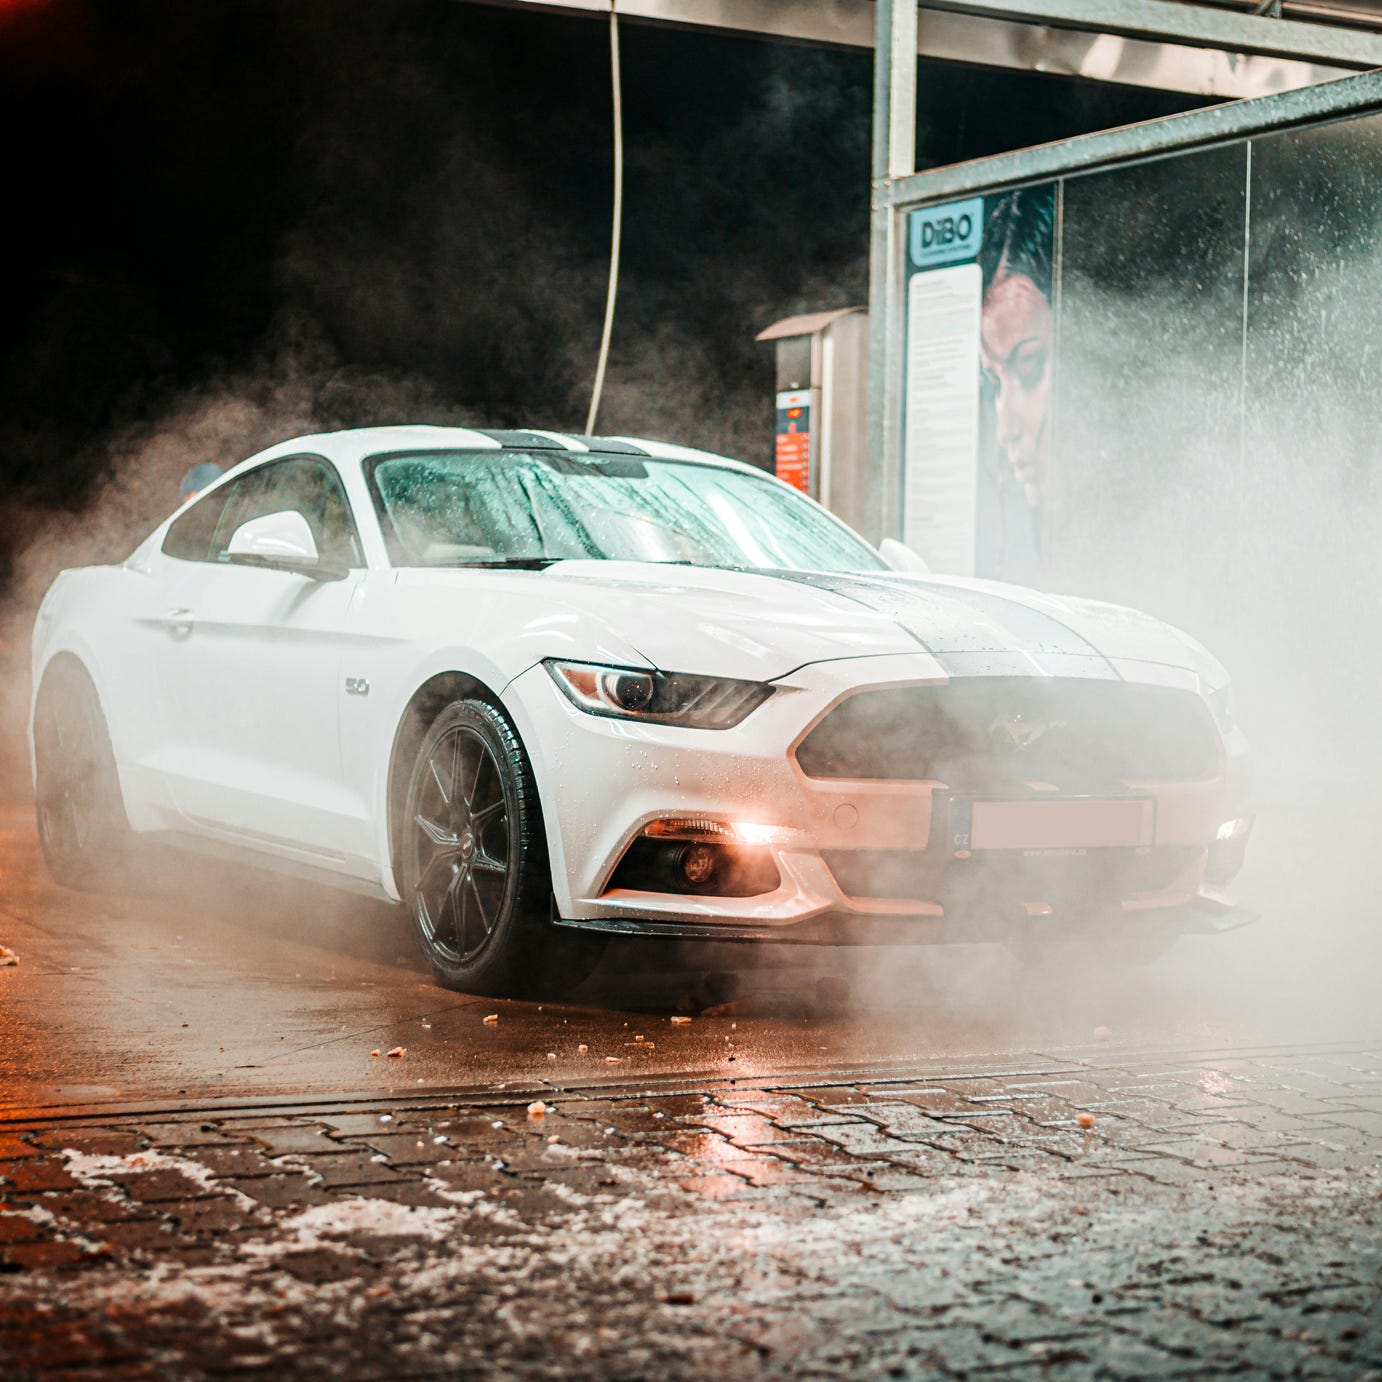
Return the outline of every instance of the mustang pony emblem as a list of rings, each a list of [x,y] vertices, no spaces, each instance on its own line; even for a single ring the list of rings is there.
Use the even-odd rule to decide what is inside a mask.
[[[998,717],[987,728],[988,737],[994,748],[1002,751],[1015,753],[1024,751],[1054,729],[1062,727],[1059,722],[1049,722],[1036,718],[1029,719],[1019,712]]]

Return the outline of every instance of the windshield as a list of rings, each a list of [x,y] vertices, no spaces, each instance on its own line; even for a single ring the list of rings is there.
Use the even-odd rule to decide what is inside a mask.
[[[599,559],[678,563],[722,567],[854,572],[886,569],[871,549],[841,523],[777,481],[713,465],[629,456],[509,451],[428,451],[374,457],[367,465],[368,478],[392,561],[399,566],[530,564],[566,559]]]

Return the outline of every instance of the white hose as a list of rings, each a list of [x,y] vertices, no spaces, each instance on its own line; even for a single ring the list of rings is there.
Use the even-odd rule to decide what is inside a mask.
[[[623,186],[623,145],[620,62],[617,0],[611,0],[609,25],[614,145],[614,172],[613,215],[607,299],[597,367],[585,430],[587,436],[594,433],[602,393],[611,337],[618,283],[621,236]]]

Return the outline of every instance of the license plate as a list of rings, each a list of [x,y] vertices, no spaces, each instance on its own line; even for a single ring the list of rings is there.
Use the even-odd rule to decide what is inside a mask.
[[[1080,798],[1021,801],[954,801],[953,851],[959,858],[980,850],[1014,850],[1048,852],[1111,848],[1147,848],[1155,842],[1155,799],[1146,797],[1104,799]]]

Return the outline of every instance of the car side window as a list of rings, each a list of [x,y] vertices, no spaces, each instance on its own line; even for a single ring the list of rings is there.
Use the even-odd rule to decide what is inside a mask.
[[[296,457],[264,465],[230,482],[197,503],[171,526],[162,547],[166,554],[191,560],[223,561],[232,535],[245,521],[287,510],[301,514],[310,527],[320,560],[350,567],[363,566],[362,550],[343,485],[335,469],[320,458]],[[207,505],[206,513],[197,512]]]
[[[165,555],[188,561],[211,561],[211,544],[232,486],[223,486],[198,499],[176,518],[165,534],[161,549]]]

